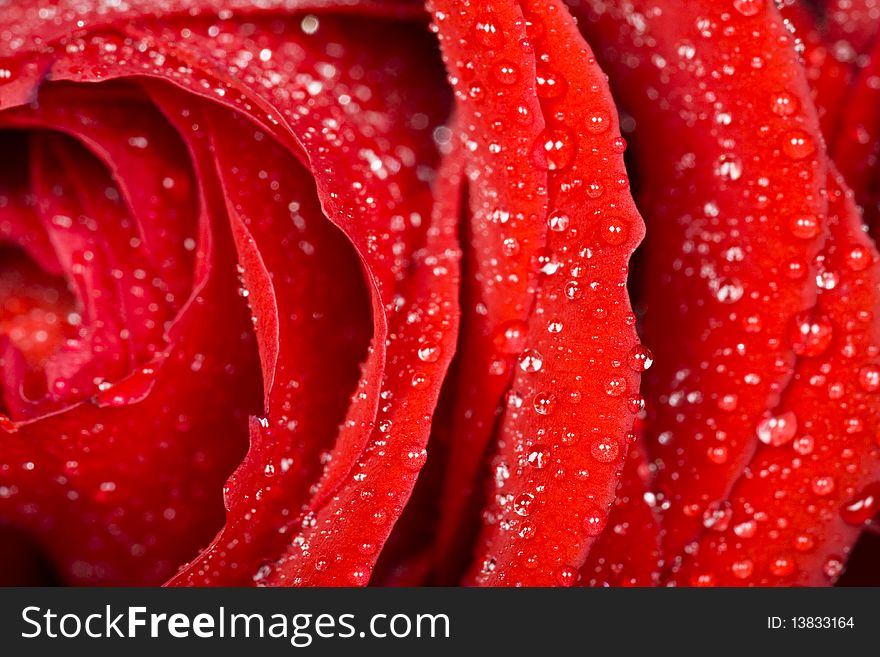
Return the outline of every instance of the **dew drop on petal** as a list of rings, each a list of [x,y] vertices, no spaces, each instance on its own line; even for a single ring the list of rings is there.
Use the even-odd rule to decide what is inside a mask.
[[[714,172],[720,179],[728,181],[736,181],[742,176],[743,168],[742,161],[736,156],[732,154],[724,154],[719,157],[715,164]]]
[[[607,515],[597,508],[589,508],[584,512],[583,524],[583,528],[589,536],[597,536],[601,534],[605,527],[607,522]]]
[[[770,102],[771,111],[778,116],[789,116],[795,113],[798,109],[800,104],[796,96],[786,91],[782,91],[771,95]]]
[[[501,325],[496,331],[493,339],[493,343],[500,353],[510,355],[521,353],[527,344],[527,337],[528,327],[525,322],[518,320],[512,320]]]
[[[629,235],[628,225],[620,216],[612,216],[604,219],[601,224],[601,236],[604,242],[610,245],[615,246],[625,243],[628,239]]]
[[[347,574],[348,581],[354,586],[366,586],[370,578],[370,568],[365,565],[357,565],[351,568]]]
[[[474,24],[473,31],[476,41],[483,46],[487,48],[497,48],[503,40],[503,36],[493,17],[489,12],[479,17]]]
[[[615,461],[619,454],[619,445],[617,440],[608,436],[596,438],[591,445],[591,454],[596,461],[603,463],[609,463]]]
[[[559,586],[568,588],[573,586],[576,582],[578,577],[578,571],[574,568],[570,566],[562,566],[556,573],[556,580]]]
[[[519,77],[519,66],[513,62],[505,60],[495,64],[494,68],[492,69],[493,77],[500,83],[504,85],[512,85],[516,83]]]
[[[651,351],[643,345],[636,345],[630,352],[628,362],[630,368],[637,372],[643,372],[649,369],[653,363],[653,356]]]
[[[794,236],[800,239],[811,239],[817,236],[820,231],[820,223],[816,215],[796,215],[791,218],[789,224],[789,229]]]
[[[793,160],[802,160],[814,154],[816,149],[816,144],[812,137],[804,131],[800,130],[794,130],[784,134],[782,145],[782,149],[784,154]]]
[[[566,78],[560,73],[551,69],[539,66],[536,71],[536,76],[537,94],[541,99],[551,100],[559,98],[564,95],[568,86]]]
[[[758,424],[757,431],[757,436],[762,443],[775,446],[781,446],[793,439],[797,431],[797,417],[793,412],[788,411],[778,415],[770,416],[765,418]]]
[[[855,496],[845,503],[841,509],[841,516],[844,522],[853,526],[860,526],[868,524],[877,514],[880,509],[880,482],[875,482],[870,484],[857,493]]]
[[[731,278],[723,278],[715,281],[715,296],[718,301],[725,304],[731,304],[735,303],[741,299],[744,293],[742,285],[738,280]]]
[[[613,397],[619,397],[627,392],[627,383],[625,379],[621,377],[612,377],[606,381],[605,388],[606,394]]]
[[[611,117],[607,112],[599,110],[590,114],[587,118],[586,126],[587,130],[593,134],[600,134],[608,131],[611,124]]]
[[[425,464],[427,460],[427,452],[425,448],[417,445],[406,449],[403,454],[403,464],[406,469],[413,472],[418,472]]]
[[[520,369],[524,372],[529,373],[535,373],[541,370],[543,363],[543,358],[540,353],[535,350],[529,349],[523,351],[520,357],[519,362]]]
[[[810,357],[818,356],[825,352],[830,345],[833,335],[833,327],[829,318],[825,315],[814,316],[810,313],[799,313],[795,318],[792,333],[792,349],[796,355]]]
[[[568,215],[560,211],[553,211],[548,216],[547,222],[550,229],[555,232],[563,232],[567,230],[570,224],[570,219]]]
[[[533,405],[536,412],[541,415],[548,415],[552,414],[556,406],[556,397],[554,394],[547,392],[540,392],[535,395],[533,402]]]
[[[748,17],[756,15],[764,6],[764,0],[733,0],[733,7],[741,14]]]
[[[527,457],[527,463],[532,467],[536,469],[545,469],[549,464],[551,454],[549,448],[540,444],[535,444],[529,451]]]
[[[521,493],[513,500],[513,509],[516,514],[522,517],[526,517],[531,513],[535,498],[533,494],[529,493]]]
[[[827,475],[821,475],[813,478],[811,482],[811,488],[814,494],[821,497],[827,496],[834,492],[836,487],[834,478]]]
[[[752,574],[754,569],[754,565],[752,561],[747,559],[739,560],[731,564],[731,571],[734,576],[742,580],[748,579]]]
[[[831,580],[835,580],[843,573],[845,566],[844,561],[839,557],[832,555],[827,558],[823,565],[823,574]]]
[[[576,148],[575,138],[569,130],[563,127],[547,128],[537,139],[535,147],[539,153],[543,153],[543,157],[537,157],[537,164],[550,170],[558,170],[566,168],[573,160]]]
[[[418,357],[422,362],[431,363],[435,362],[439,359],[441,351],[440,346],[435,343],[429,343],[427,342],[420,345],[418,349]]]
[[[863,391],[871,393],[876,392],[880,387],[880,367],[872,364],[862,367],[859,372],[859,385]]]

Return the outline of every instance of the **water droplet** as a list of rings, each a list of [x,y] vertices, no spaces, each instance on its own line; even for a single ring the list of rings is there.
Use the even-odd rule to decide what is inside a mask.
[[[792,558],[787,555],[778,555],[772,559],[769,566],[771,573],[779,577],[783,577],[792,573],[795,568],[795,564]]]
[[[815,442],[812,436],[808,435],[804,435],[795,439],[792,444],[794,451],[803,456],[809,455],[814,449]]]
[[[653,356],[651,351],[643,345],[635,345],[630,352],[628,362],[630,368],[637,372],[643,372],[649,369],[653,363]]]
[[[520,369],[524,372],[529,373],[535,373],[541,370],[543,363],[543,358],[539,352],[530,349],[522,352],[519,362]]]
[[[636,414],[640,413],[645,407],[645,399],[640,395],[634,395],[628,399],[627,405],[628,409],[631,413]]]
[[[519,320],[512,320],[499,326],[493,339],[493,343],[500,353],[511,355],[521,353],[527,344],[528,325],[524,322]]]
[[[803,259],[795,258],[788,261],[784,266],[784,274],[791,280],[801,280],[806,276],[808,268],[806,263]]]
[[[536,412],[541,415],[548,415],[552,414],[556,406],[556,397],[554,394],[547,392],[540,392],[535,395],[533,402],[533,405]]]
[[[752,575],[754,567],[752,560],[738,560],[731,564],[731,571],[734,576],[741,580],[748,579]]]
[[[748,17],[756,15],[764,6],[764,0],[734,0],[733,3],[734,8],[741,14]]]
[[[549,465],[551,453],[548,447],[540,444],[537,444],[532,446],[527,456],[527,461],[530,466],[539,469],[544,469]]]
[[[521,538],[528,540],[534,537],[537,532],[537,529],[534,523],[527,521],[523,521],[520,525],[518,533]]]
[[[513,509],[516,514],[522,517],[526,517],[531,513],[535,498],[533,494],[529,493],[522,493],[514,499],[513,505]]]
[[[556,578],[557,583],[562,587],[572,587],[576,582],[578,577],[578,573],[576,569],[570,566],[564,566],[557,571]]]
[[[274,565],[270,562],[265,562],[261,564],[252,578],[254,582],[259,582],[263,580],[268,577],[272,573],[274,569]]]
[[[435,343],[426,342],[421,344],[418,349],[418,356],[420,360],[427,363],[431,363],[435,362],[439,359],[441,351],[440,347]]]
[[[742,161],[736,156],[732,154],[725,154],[720,156],[716,162],[714,171],[716,175],[723,180],[734,181],[738,180],[742,176],[743,168]]]
[[[880,368],[875,365],[869,365],[861,368],[859,372],[859,386],[866,392],[872,393],[880,389]]]
[[[604,191],[604,187],[601,183],[597,181],[593,181],[586,186],[585,191],[588,197],[592,199],[598,199],[603,195]]]
[[[358,544],[357,549],[359,553],[365,556],[368,556],[376,553],[377,549],[378,549],[376,543],[365,541]]]
[[[588,116],[586,124],[587,130],[593,134],[601,134],[609,130],[611,123],[611,117],[606,111],[598,110]]]
[[[827,496],[834,492],[836,486],[834,478],[826,475],[822,475],[813,478],[811,482],[811,488],[814,494],[818,496]]]
[[[833,555],[828,557],[823,566],[823,572],[825,576],[832,580],[836,580],[843,572],[845,567],[844,561],[839,557]]]
[[[719,409],[726,412],[731,412],[737,409],[738,403],[738,395],[731,393],[725,394],[720,397],[717,403]]]
[[[625,243],[629,237],[628,229],[628,225],[622,217],[616,216],[612,216],[604,219],[601,225],[601,236],[604,242],[610,245],[615,246]]]
[[[861,526],[870,523],[877,514],[880,509],[880,482],[874,482],[864,488],[844,505],[841,510],[841,518],[848,524],[855,526]]]
[[[559,98],[565,94],[568,84],[564,76],[559,72],[543,67],[538,67],[536,72],[537,94],[540,98],[550,100]]]
[[[537,157],[537,164],[550,170],[558,170],[566,168],[572,161],[576,149],[574,136],[565,127],[548,128],[539,136],[536,142],[535,149],[545,157]]]
[[[818,356],[825,352],[830,345],[833,335],[833,327],[829,318],[825,314],[814,317],[809,313],[800,313],[795,316],[795,321],[791,336],[792,344],[792,349],[796,355],[810,357]]]
[[[403,463],[405,468],[410,471],[415,472],[420,471],[427,461],[427,452],[425,448],[419,445],[415,445],[410,447],[403,452]]]
[[[853,245],[847,252],[845,256],[845,260],[848,267],[853,271],[862,271],[871,263],[871,256],[869,251],[860,245]]]
[[[610,463],[616,460],[619,454],[619,445],[617,440],[608,436],[596,438],[591,445],[591,454],[594,459],[602,463]]]
[[[714,285],[715,289],[715,296],[718,301],[725,304],[732,304],[741,299],[744,293],[744,289],[738,280],[731,278],[723,278],[716,280]]]
[[[474,24],[473,31],[476,41],[483,46],[487,48],[496,48],[501,44],[503,37],[495,21],[494,17],[491,14],[487,13],[479,17]]]
[[[740,538],[753,538],[757,531],[757,523],[753,520],[749,520],[736,524],[733,529],[734,534]]]
[[[570,224],[570,217],[562,211],[554,211],[548,215],[547,223],[550,229],[555,232],[563,232],[567,230]]]
[[[502,240],[502,251],[506,256],[511,257],[516,255],[519,253],[520,249],[519,241],[513,237],[508,237]]]
[[[703,514],[702,523],[705,528],[717,532],[723,532],[728,529],[732,515],[732,510],[728,502],[720,502],[716,501],[708,505]]]
[[[366,586],[370,578],[370,568],[365,565],[357,565],[350,569],[347,575],[348,581],[354,586]]]
[[[0,60],[0,85],[7,83],[17,76],[18,70],[18,65],[12,61]]]
[[[583,526],[586,532],[590,536],[597,536],[601,534],[605,527],[607,522],[607,517],[599,508],[589,508],[584,512]]]
[[[723,445],[713,445],[707,451],[707,459],[712,463],[719,465],[726,463],[728,461],[729,455],[728,449]]]
[[[495,64],[492,70],[493,76],[499,83],[506,85],[512,85],[516,83],[519,77],[519,69],[518,65],[508,60],[504,60]]]
[[[607,395],[614,397],[619,397],[627,392],[627,383],[625,379],[621,377],[613,377],[606,381],[605,390]]]
[[[712,573],[700,573],[693,575],[690,579],[690,585],[693,587],[715,587],[717,584],[717,577]]]
[[[802,160],[812,155],[816,151],[816,146],[812,137],[804,131],[800,130],[789,131],[784,137],[782,144],[782,149],[785,155],[794,160]]]
[[[792,544],[793,546],[798,552],[805,553],[812,551],[815,547],[815,541],[813,537],[808,534],[801,533],[794,537]]]
[[[758,424],[757,431],[757,436],[762,443],[775,446],[780,446],[792,440],[797,431],[797,417],[793,412],[788,411],[776,416],[770,416],[765,418]]]
[[[817,236],[820,231],[820,220],[814,215],[798,215],[791,217],[789,223],[789,229],[794,236],[800,239],[811,239]]]
[[[792,94],[786,91],[771,94],[771,111],[778,116],[789,116],[795,113],[798,109],[800,104],[797,98]]]

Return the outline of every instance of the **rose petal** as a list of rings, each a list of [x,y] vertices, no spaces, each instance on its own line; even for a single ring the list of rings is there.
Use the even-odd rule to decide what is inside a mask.
[[[473,97],[474,85],[495,93],[512,72],[499,70],[493,53],[509,48],[521,63],[524,54],[549,63],[546,70],[533,74],[567,81],[567,86],[538,101],[547,128],[529,143],[517,141],[518,131],[506,132],[504,125],[514,126],[515,116],[505,116],[498,142],[503,157],[493,156],[490,141],[488,163],[501,168],[506,149],[525,148],[527,160],[518,162],[515,172],[536,167],[547,174],[549,219],[543,213],[524,215],[525,226],[544,235],[549,248],[532,258],[531,272],[542,269],[535,299],[518,325],[500,325],[494,339],[518,356],[493,462],[496,486],[488,499],[476,559],[465,582],[481,584],[558,584],[568,569],[580,567],[598,531],[591,521],[603,522],[611,503],[623,454],[620,446],[633,421],[622,393],[637,389],[638,375],[623,364],[636,341],[625,286],[626,262],[642,235],[642,224],[629,195],[614,123],[614,108],[602,74],[562,6],[522,3],[529,45],[517,38],[519,6],[498,2],[481,13],[473,7],[455,7],[446,15],[434,14],[449,45],[447,57],[480,56],[483,62],[470,79],[457,78],[457,95]],[[591,409],[590,419],[577,416],[580,404]],[[484,194],[492,193],[498,180],[489,177]],[[525,79],[532,75],[530,63],[518,73]],[[484,230],[480,221],[472,222],[474,235]],[[590,468],[590,481],[576,474]]]
[[[880,258],[873,243],[862,231],[861,219],[850,194],[834,172],[828,179],[830,237],[821,254],[821,268],[834,285],[821,290],[813,316],[828,317],[834,330],[831,345],[821,356],[799,359],[795,377],[785,391],[780,406],[773,411],[774,417],[788,417],[798,428],[789,441],[778,445],[761,445],[734,486],[728,500],[703,522],[706,527],[698,544],[671,579],[682,583],[709,582],[721,585],[821,586],[833,583],[841,574],[847,557],[860,532],[876,512],[871,495],[880,481],[880,407],[876,398],[880,391],[880,319],[876,313],[880,291]]]
[[[880,194],[877,189],[880,176],[880,92],[877,82],[880,71],[880,44],[876,44],[870,54],[867,66],[860,72],[846,101],[842,114],[839,131],[831,145],[831,154],[841,173],[855,195],[856,201],[864,210],[866,222],[875,238],[880,230]]]
[[[635,119],[636,166],[641,175],[640,206],[646,216],[649,234],[643,271],[645,311],[644,336],[657,361],[645,380],[645,396],[649,401],[646,435],[652,457],[660,460],[657,484],[664,497],[665,556],[673,560],[699,532],[709,504],[725,498],[759,443],[756,432],[792,375],[796,351],[790,334],[795,315],[812,307],[816,295],[814,259],[826,235],[825,167],[817,119],[789,32],[771,2],[664,2],[634,4],[632,9],[645,19],[636,30],[626,13],[598,2],[582,2],[583,26],[604,55],[622,103]]]
[[[158,584],[168,577],[182,561],[192,557],[222,522],[221,485],[241,456],[246,418],[258,408],[259,382],[255,346],[247,330],[249,322],[246,306],[237,294],[233,246],[224,226],[223,208],[202,206],[202,226],[216,220],[214,235],[200,241],[209,263],[192,297],[169,331],[169,354],[151,373],[135,372],[153,387],[146,397],[126,395],[102,405],[85,403],[37,420],[3,427],[5,473],[0,498],[0,514],[5,524],[27,529],[37,538],[67,583]],[[227,331],[212,330],[221,324]]]
[[[454,583],[464,571],[472,555],[470,546],[479,532],[479,511],[484,499],[485,460],[496,426],[504,395],[512,379],[516,358],[522,349],[528,314],[532,308],[537,272],[534,266],[536,255],[546,242],[546,170],[533,166],[533,147],[545,124],[538,100],[534,57],[524,55],[518,43],[527,39],[521,11],[516,2],[496,2],[462,11],[455,2],[435,2],[433,11],[448,70],[458,84],[459,118],[452,135],[461,141],[451,147],[463,149],[474,181],[468,188],[470,215],[461,232],[464,249],[462,305],[464,314],[450,411],[449,450],[451,454],[442,483],[443,500],[434,548],[438,583]]]
[[[587,559],[580,571],[580,584],[588,586],[657,586],[660,582],[663,563],[659,512],[655,504],[655,497],[651,491],[653,475],[648,462],[645,445],[639,441],[629,449],[614,504],[609,515],[607,526],[591,549]]]

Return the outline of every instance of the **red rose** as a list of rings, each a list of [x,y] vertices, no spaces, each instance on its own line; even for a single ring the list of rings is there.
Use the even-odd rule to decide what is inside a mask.
[[[851,549],[876,512],[880,375],[879,259],[865,228],[875,224],[878,114],[873,3],[828,3],[814,12],[755,0],[608,3],[600,0],[435,1],[339,0],[140,1],[127,3],[21,2],[0,9],[0,435],[0,533],[4,581],[11,583],[222,585],[781,585],[834,583],[842,573]],[[628,259],[648,234],[630,273]]]

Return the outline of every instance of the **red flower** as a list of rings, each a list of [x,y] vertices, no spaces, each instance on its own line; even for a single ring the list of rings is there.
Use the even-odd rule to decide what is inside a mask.
[[[876,98],[875,4],[829,2],[814,11],[755,0],[608,3],[601,0],[433,1],[427,9],[406,0],[323,0],[75,2],[23,2],[0,11],[0,510],[5,583],[224,585],[812,585],[836,582],[858,537],[876,516],[880,418],[880,258],[865,228],[876,224],[880,98]],[[850,581],[869,582],[873,573],[855,564]],[[631,272],[628,260],[646,235]]]

